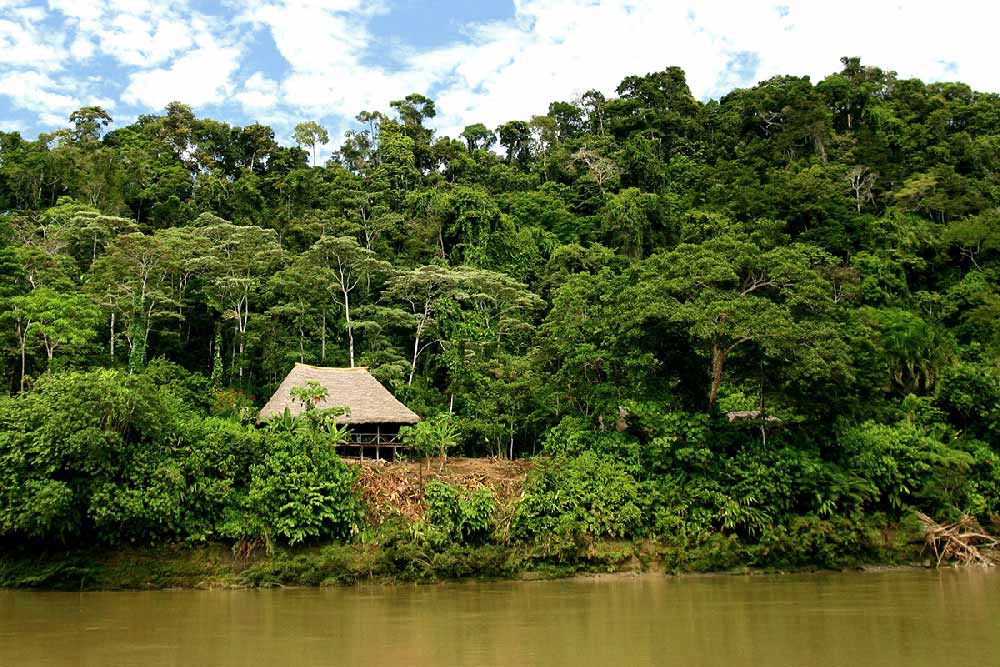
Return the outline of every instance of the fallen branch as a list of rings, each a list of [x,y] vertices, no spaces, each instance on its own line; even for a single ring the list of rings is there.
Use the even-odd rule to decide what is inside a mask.
[[[973,565],[992,566],[996,564],[991,556],[984,554],[981,549],[993,549],[1000,546],[1000,540],[985,533],[977,521],[969,515],[964,515],[955,523],[940,525],[926,514],[918,512],[917,516],[924,527],[925,544],[933,551],[936,558],[935,567],[940,567],[943,562],[955,562],[964,566]]]

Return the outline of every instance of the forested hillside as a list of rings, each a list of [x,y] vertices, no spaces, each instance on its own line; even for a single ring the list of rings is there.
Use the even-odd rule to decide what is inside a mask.
[[[332,481],[312,513],[284,517],[293,469],[327,480],[347,476],[322,454],[251,426],[256,411],[296,361],[329,366],[364,366],[422,416],[446,413],[461,455],[548,456],[506,528],[505,539],[531,542],[547,536],[655,537],[694,545],[721,534],[746,544],[826,526],[886,525],[918,508],[942,520],[968,512],[987,525],[1000,509],[1000,98],[957,83],[923,83],[845,57],[842,70],[814,84],[808,77],[780,76],[705,103],[693,98],[680,68],[624,79],[612,98],[595,91],[549,105],[548,113],[490,128],[475,123],[453,138],[429,130],[436,104],[419,94],[362,113],[328,162],[315,164],[327,131],[313,122],[299,125],[294,146],[279,145],[271,128],[196,117],[182,102],[119,128],[100,107],[80,108],[63,128],[32,141],[0,132],[0,369],[8,398],[0,398],[0,535],[21,539],[105,542],[281,536],[291,541],[352,535],[358,510]]]

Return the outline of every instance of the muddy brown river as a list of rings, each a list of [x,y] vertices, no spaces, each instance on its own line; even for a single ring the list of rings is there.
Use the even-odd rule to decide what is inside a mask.
[[[964,570],[757,576],[669,577],[651,575],[534,582],[464,583],[443,585],[274,590],[59,593],[0,591],[0,666],[11,665],[485,665],[640,665],[897,666],[1000,665],[1000,572]]]

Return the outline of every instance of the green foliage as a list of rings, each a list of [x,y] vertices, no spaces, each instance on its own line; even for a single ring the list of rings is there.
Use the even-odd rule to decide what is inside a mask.
[[[844,450],[847,468],[872,483],[878,491],[877,508],[889,511],[896,511],[905,506],[914,506],[933,515],[944,513],[952,514],[965,508],[965,489],[966,479],[974,459],[967,453],[941,442],[927,433],[917,425],[908,420],[894,425],[880,424],[869,421],[848,428],[838,438]]]
[[[211,415],[234,419],[244,423],[251,423],[256,417],[257,412],[251,398],[241,391],[236,389],[223,389],[213,391],[211,395],[211,404],[209,410]]]
[[[327,388],[315,381],[308,381],[305,385],[301,386],[292,387],[289,391],[290,396],[302,406],[307,412],[315,409],[316,404],[326,399],[329,393]]]
[[[179,365],[160,357],[149,362],[143,375],[151,380],[153,384],[167,390],[190,408],[197,412],[205,412],[209,407],[210,396],[208,379],[203,375],[191,372]]]
[[[444,412],[410,426],[400,427],[400,436],[402,441],[416,453],[426,458],[436,454],[440,457],[443,465],[446,458],[448,450],[456,446],[459,440],[459,434],[458,427],[452,415]]]
[[[983,363],[963,362],[945,369],[936,387],[936,404],[946,411],[954,422],[963,432],[995,442],[1000,441],[1000,371]]]
[[[278,540],[291,544],[322,539],[347,539],[358,531],[361,519],[361,507],[355,491],[356,471],[348,466],[337,456],[334,446],[322,437],[312,434],[302,435],[271,431],[265,436],[263,460],[251,468],[246,504],[249,515],[242,518],[246,523],[247,533],[232,535],[243,539],[261,536],[268,542]]]
[[[513,544],[540,554],[579,556],[593,538],[645,535],[712,568],[750,562],[825,563],[873,552],[866,521],[899,522],[915,507],[940,517],[971,511],[984,523],[1000,511],[996,456],[1000,427],[1000,191],[997,187],[1000,99],[956,83],[925,83],[844,57],[840,70],[816,83],[804,76],[778,76],[705,103],[695,99],[679,67],[625,78],[611,97],[591,89],[574,102],[554,101],[545,114],[489,128],[473,121],[456,139],[435,134],[436,102],[416,93],[363,112],[326,165],[315,164],[329,133],[312,120],[296,127],[295,145],[283,146],[265,125],[230,126],[177,103],[111,131],[105,110],[88,106],[71,114],[66,127],[32,140],[0,132],[0,375],[6,388],[0,411],[0,539],[44,544],[233,540],[285,543],[347,538],[356,527],[349,476],[331,454],[346,435],[314,386],[296,392],[307,411],[255,428],[258,409],[294,363],[367,367],[402,400],[429,419],[401,433],[418,455],[546,456],[515,513]],[[402,529],[379,566],[400,566],[414,579],[472,571],[476,549],[502,572],[512,565],[462,524],[463,501],[438,488],[428,530],[444,536],[432,546]],[[336,576],[307,563],[308,578]]]
[[[316,166],[316,148],[317,144],[326,144],[329,140],[329,135],[326,129],[314,121],[307,121],[296,124],[293,136],[294,140],[300,145],[310,147],[313,154],[313,166]]]
[[[632,537],[640,530],[641,511],[638,505],[639,485],[625,470],[622,465],[609,458],[586,452],[577,457],[558,457],[542,464],[532,472],[523,497],[517,508],[511,532],[518,538],[543,541],[551,539],[580,539],[602,537]]]
[[[185,436],[181,402],[143,376],[127,376],[115,371],[58,374],[39,382],[37,390],[8,401],[0,433],[0,473],[4,479],[0,509],[0,533],[36,539],[95,539],[108,543],[151,539],[183,532],[182,499],[187,491],[187,481],[174,454]]]
[[[435,544],[482,544],[490,535],[496,508],[496,498],[487,488],[480,488],[469,492],[465,492],[442,482],[436,480],[426,483],[424,499],[427,506],[426,521],[427,526],[426,537]]]

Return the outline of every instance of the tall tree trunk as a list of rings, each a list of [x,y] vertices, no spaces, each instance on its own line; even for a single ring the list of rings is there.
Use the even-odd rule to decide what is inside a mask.
[[[110,317],[109,334],[110,357],[113,364],[115,357],[115,322],[116,314],[113,310]]]
[[[731,348],[723,348],[717,343],[713,343],[712,351],[711,370],[712,377],[709,395],[709,403],[708,407],[710,411],[715,407],[722,380],[724,364]]]
[[[418,325],[416,331],[413,350],[413,354],[411,364],[411,368],[408,379],[408,386],[412,385],[415,373],[415,369],[418,355],[419,355],[419,347],[423,324],[422,320]]]
[[[326,345],[326,329],[327,315],[326,306],[322,307],[321,330],[321,363],[325,363]]]
[[[349,346],[349,354],[350,366],[352,369],[355,365],[354,343],[353,334],[353,326],[350,315],[349,294],[347,290],[342,290],[344,301],[344,310]]]
[[[244,375],[245,355],[245,344],[246,332],[248,327],[249,311],[248,297],[244,296],[240,303],[237,304],[238,352],[239,363],[238,376],[240,378],[241,386]]]
[[[25,386],[26,362],[26,327],[24,328],[18,325],[17,330],[17,334],[19,341],[21,363],[20,386],[19,393],[23,393]]]
[[[237,352],[239,349],[239,317],[238,315],[234,324],[234,339],[231,351],[230,373],[229,380],[232,381],[233,373],[237,363]]]

